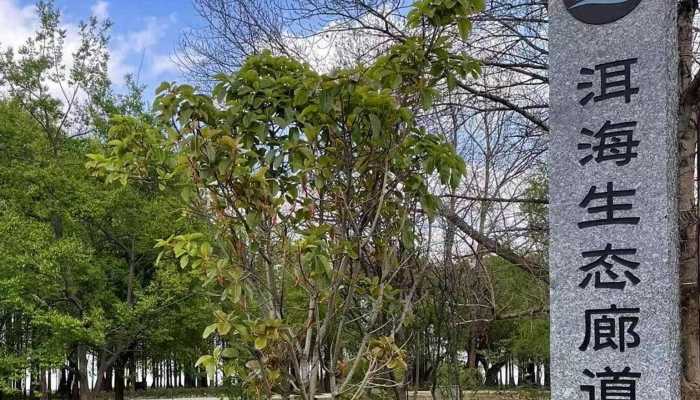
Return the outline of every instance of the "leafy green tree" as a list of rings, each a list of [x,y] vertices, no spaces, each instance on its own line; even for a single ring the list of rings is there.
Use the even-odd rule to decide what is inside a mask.
[[[527,364],[547,365],[549,361],[549,352],[548,287],[525,272],[514,268],[506,261],[497,257],[493,257],[489,259],[489,268],[493,276],[494,288],[498,309],[495,313],[496,319],[489,325],[489,335],[491,339],[485,352],[491,365],[491,375],[487,379],[487,383],[492,386],[497,384],[495,379],[499,370],[507,364],[514,362],[520,362],[520,382],[524,380],[525,371],[523,367]],[[534,383],[534,376],[530,379]]]
[[[58,153],[46,136],[37,134],[42,128],[26,114],[17,102],[0,104],[0,196],[3,200],[0,209],[0,229],[7,239],[0,244],[4,255],[0,270],[0,287],[4,288],[0,306],[0,333],[9,340],[0,344],[0,370],[9,371],[0,378],[5,389],[12,390],[28,369],[34,382],[45,381],[48,369],[65,369],[68,373],[63,383],[85,399],[95,394],[88,389],[88,356],[96,357],[98,379],[93,392],[100,391],[107,380],[108,371],[114,371],[117,378],[115,389],[118,397],[123,394],[125,379],[118,379],[128,370],[131,387],[136,383],[135,366],[137,354],[158,352],[168,332],[199,332],[204,325],[201,315],[210,314],[205,299],[195,295],[198,291],[198,278],[187,272],[173,273],[174,264],[166,259],[158,268],[155,264],[159,251],[153,248],[157,240],[177,230],[185,230],[192,226],[179,212],[179,193],[157,190],[147,183],[113,187],[91,177],[84,166],[86,153],[98,150],[100,145],[83,140],[64,138]],[[206,349],[204,342],[172,334],[173,339],[183,338],[192,347],[190,364],[197,358],[192,354]]]
[[[74,234],[66,224],[57,202],[66,186],[67,179],[63,171],[64,163],[48,163],[46,155],[50,146],[46,137],[31,136],[40,128],[34,123],[28,121],[25,114],[14,104],[2,104],[2,131],[0,135],[2,146],[2,183],[0,189],[3,198],[2,224],[7,240],[3,242],[4,261],[2,282],[11,296],[4,297],[3,315],[13,321],[24,321],[24,329],[17,330],[5,351],[15,350],[24,355],[30,367],[46,367],[45,362],[60,364],[63,360],[58,355],[64,351],[62,345],[80,342],[94,344],[100,341],[103,326],[100,313],[93,301],[87,302],[82,299],[100,299],[104,282],[99,276],[99,264],[85,238]],[[20,374],[22,370],[14,369],[14,375]]]
[[[99,21],[93,17],[79,25],[80,47],[72,54],[66,55],[64,44],[67,33],[62,27],[60,13],[52,1],[38,1],[36,8],[40,24],[34,36],[18,49],[6,49],[0,56],[0,84],[9,98],[2,106],[0,121],[5,126],[0,142],[3,159],[3,180],[0,184],[7,227],[18,232],[7,243],[8,264],[1,280],[16,297],[8,297],[1,314],[11,325],[0,325],[0,330],[13,329],[13,339],[2,349],[9,375],[16,384],[26,368],[45,379],[46,368],[65,367],[61,382],[63,390],[71,390],[84,398],[91,396],[88,383],[88,355],[96,357],[98,378],[94,392],[100,391],[103,385],[111,386],[112,372],[116,375],[116,396],[123,396],[124,372],[128,368],[131,387],[135,385],[136,351],[148,352],[147,343],[157,349],[167,332],[180,328],[179,332],[199,330],[201,319],[191,318],[184,324],[177,318],[207,309],[206,303],[192,295],[194,279],[189,273],[179,277],[167,272],[168,262],[158,269],[154,264],[158,251],[153,248],[156,240],[188,225],[187,219],[180,218],[176,193],[158,190],[158,182],[140,182],[116,189],[90,177],[84,166],[85,153],[97,151],[110,130],[109,115],[117,113],[150,120],[142,101],[143,88],[127,76],[127,94],[113,94],[107,75],[109,21]],[[199,352],[203,344],[190,342]],[[30,221],[20,230],[19,221]],[[52,252],[36,251],[35,245]]]
[[[150,180],[164,184],[184,173],[196,190],[184,190],[192,212],[205,216],[209,230],[169,236],[159,244],[165,255],[174,255],[182,266],[201,271],[211,289],[216,290],[220,310],[203,335],[217,334],[225,344],[197,362],[212,374],[221,367],[225,375],[245,379],[251,395],[261,397],[296,394],[310,400],[322,387],[336,397],[361,397],[387,386],[400,386],[406,366],[405,354],[398,339],[411,312],[425,266],[414,218],[417,211],[436,213],[439,201],[427,190],[432,176],[445,186],[456,187],[464,171],[464,164],[451,147],[417,125],[411,108],[416,102],[427,109],[435,99],[435,83],[479,72],[473,60],[450,53],[450,38],[439,31],[430,37],[417,35],[396,46],[371,65],[320,75],[299,62],[267,53],[249,58],[235,75],[221,75],[211,95],[200,94],[189,85],[162,84],[155,106],[169,139],[133,120],[120,120],[112,129],[128,133],[111,142],[108,154],[92,154],[89,166],[109,181]],[[468,33],[468,16],[482,5],[477,2],[447,0],[417,3],[409,18],[414,27],[429,25]]]
[[[68,137],[79,137],[94,133],[96,118],[103,117],[112,98],[107,73],[108,54],[107,49],[110,20],[99,21],[94,16],[85,22],[81,22],[79,28],[80,46],[71,56],[72,60],[69,68],[66,63],[64,43],[67,33],[61,26],[61,14],[51,1],[37,1],[36,8],[40,23],[38,30],[18,49],[9,48],[0,54],[0,86],[6,88],[10,96],[32,117],[48,140],[55,154],[61,147],[61,141]]]

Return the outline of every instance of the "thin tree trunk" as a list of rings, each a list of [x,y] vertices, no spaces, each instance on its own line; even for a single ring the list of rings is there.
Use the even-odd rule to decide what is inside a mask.
[[[72,375],[71,384],[71,392],[70,392],[72,400],[80,400],[79,379],[76,373]]]
[[[180,370],[181,366],[176,360],[175,365],[176,383],[176,387],[181,387],[182,381],[181,371]]]
[[[114,392],[114,400],[124,400],[125,388],[125,370],[124,372],[125,366],[122,358],[115,363],[114,371],[115,375]]]
[[[132,351],[130,352],[129,361],[129,389],[135,392],[136,388],[136,367],[135,352],[132,345]]]
[[[165,370],[167,375],[166,380],[166,387],[171,389],[172,385],[172,367],[171,360],[167,360],[166,363],[166,368]]]
[[[195,371],[193,371],[192,367],[188,366],[185,368],[184,375],[185,373],[184,380],[184,385],[186,388],[190,388],[195,387],[196,383],[196,380]]]
[[[159,372],[158,363],[154,358],[151,362],[152,366],[152,371],[153,379],[151,387],[153,388],[157,388],[158,386]]]
[[[485,386],[490,387],[496,387],[499,385],[498,374],[502,367],[503,367],[504,363],[497,362],[490,367],[486,369]]]
[[[67,399],[70,391],[68,374],[67,370],[64,366],[60,372],[60,376],[59,380],[58,391],[62,399]]]
[[[79,377],[79,396],[80,400],[92,400],[92,394],[89,386],[88,373],[89,369],[89,365],[87,359],[87,350],[86,346],[81,344],[77,346],[77,358]]]
[[[41,399],[44,400],[48,400],[48,396],[50,389],[47,382],[48,376],[47,370],[45,368],[41,368],[40,371],[39,375],[41,392]]]
[[[103,386],[104,390],[108,391],[112,391],[113,389],[113,383],[114,369],[111,365],[105,372],[105,382],[106,386]]]
[[[142,355],[143,359],[142,361],[141,380],[143,389],[146,390],[147,388],[147,372],[148,360],[146,356]]]
[[[204,373],[200,371],[199,374],[199,378],[198,387],[206,387],[208,386],[207,377],[206,373]]]

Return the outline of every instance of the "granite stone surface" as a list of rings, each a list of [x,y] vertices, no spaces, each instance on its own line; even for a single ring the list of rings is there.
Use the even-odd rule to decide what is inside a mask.
[[[670,400],[680,399],[678,253],[676,195],[677,67],[676,2],[667,0],[644,0],[625,17],[610,24],[589,25],[577,20],[567,11],[564,0],[550,0],[550,95],[551,111],[550,178],[551,360],[552,400],[603,400],[607,399]],[[636,157],[626,160],[581,160],[588,154],[596,155],[594,148],[579,148],[579,143],[600,144],[601,139],[580,133],[587,128],[593,136],[608,122],[625,127],[607,131],[618,132],[618,137],[608,136],[604,143],[617,144],[629,139],[620,132],[632,130]],[[608,198],[592,198],[587,206],[580,206],[594,185],[597,193],[606,193],[610,181],[615,191],[635,191],[632,195],[612,197],[612,205],[632,204],[631,210],[612,209],[612,218],[627,218],[626,223],[579,227],[580,222],[610,217],[606,212],[595,213],[589,207],[606,207]],[[605,249],[609,243],[612,249],[627,249],[620,257],[626,264],[607,256],[613,277],[607,273],[605,264],[592,267],[590,281],[584,282],[587,272],[580,269],[596,260],[581,253]],[[602,64],[635,59],[615,68],[609,68],[607,94],[637,88],[639,92],[581,103],[587,93],[602,94]],[[599,336],[592,326],[586,347],[586,311],[624,309],[629,312],[590,313],[590,326],[598,319]],[[600,282],[625,282],[625,288],[595,287],[595,272],[600,272]],[[602,154],[619,155],[628,150],[618,147],[608,147]],[[625,68],[629,68],[630,80],[628,87],[620,84]],[[640,376],[606,376],[606,368],[613,372],[626,372]],[[579,86],[584,82],[592,82],[592,87]],[[629,218],[639,218],[636,225]],[[596,335],[600,345],[596,351]]]

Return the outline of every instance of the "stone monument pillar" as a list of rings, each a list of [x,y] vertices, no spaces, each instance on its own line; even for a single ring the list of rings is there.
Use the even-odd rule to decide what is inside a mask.
[[[550,0],[550,72],[551,124],[550,167],[551,370],[552,400],[675,400],[680,398],[678,239],[676,200],[677,61],[676,0]]]

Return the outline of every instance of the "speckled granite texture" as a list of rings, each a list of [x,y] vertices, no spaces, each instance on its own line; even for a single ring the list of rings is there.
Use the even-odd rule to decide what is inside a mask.
[[[604,378],[586,376],[585,370],[595,373],[604,372],[607,366],[616,373],[629,366],[629,372],[642,374],[639,378],[620,378],[636,382],[636,400],[672,400],[680,398],[680,380],[676,187],[677,73],[676,2],[665,0],[643,0],[628,16],[608,25],[587,25],[573,18],[566,9],[563,0],[550,0],[550,53],[551,143],[550,147],[551,301],[551,354],[552,400],[589,400],[589,390],[595,390],[594,400],[602,400],[601,385]],[[624,352],[610,347],[593,350],[593,337],[587,349],[582,352],[586,330],[585,310],[606,309],[612,305],[621,308],[639,308],[639,323],[630,330],[638,336],[639,343],[636,347],[634,334],[625,334],[627,346]],[[612,161],[598,162],[590,160],[582,166],[580,160],[593,149],[579,149],[578,143],[597,143],[597,139],[580,134],[583,128],[597,133],[608,120],[613,124],[635,122],[634,139],[640,143],[633,151],[639,154],[624,166]],[[634,270],[613,261],[613,271],[619,275],[618,281],[627,282],[624,289],[594,288],[595,274],[585,288],[579,287],[587,274],[579,269],[595,259],[584,258],[582,252],[604,249],[608,243],[614,248],[637,249],[636,254],[620,256],[640,264]],[[615,204],[632,204],[632,210],[614,210],[614,217],[639,218],[639,224],[616,224],[579,228],[578,223],[593,219],[606,218],[605,214],[592,214],[580,205],[593,185],[599,192],[605,192],[608,182],[612,182],[615,190],[635,190],[635,195],[613,199]],[[589,91],[601,95],[600,70],[595,69],[596,65],[627,59],[638,59],[631,67],[631,88],[639,88],[639,92],[630,95],[629,102],[622,96],[600,101],[591,100],[584,106],[581,101]],[[608,383],[619,390],[617,397],[608,394],[608,399],[633,399],[625,394],[632,384],[620,381]],[[614,341],[619,344],[619,315],[609,315],[617,324]],[[601,271],[601,281],[611,281],[602,265],[592,271]],[[603,199],[590,201],[589,207],[606,205]],[[635,285],[624,271],[632,272],[640,281]],[[579,88],[579,82],[593,82],[592,88]],[[592,74],[582,74],[581,68],[592,68]],[[624,89],[618,85],[609,91]]]

